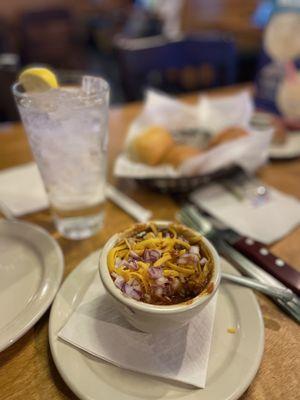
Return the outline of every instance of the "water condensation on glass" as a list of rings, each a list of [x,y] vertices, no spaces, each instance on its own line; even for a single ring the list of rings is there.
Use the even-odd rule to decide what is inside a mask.
[[[22,98],[18,106],[33,151],[49,195],[51,203],[56,208],[68,210],[91,206],[104,201],[106,166],[107,132],[107,107],[108,99],[98,96],[96,92],[92,95],[80,88],[71,88],[53,89],[46,92]]]

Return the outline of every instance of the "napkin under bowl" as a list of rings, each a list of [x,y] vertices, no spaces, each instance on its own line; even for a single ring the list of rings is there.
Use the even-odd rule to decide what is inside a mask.
[[[105,291],[98,274],[96,274],[80,303],[66,323],[58,333],[59,338],[73,347],[86,352],[100,359],[122,368],[187,384],[200,388],[205,388],[210,348],[212,338],[217,296],[212,300],[203,311],[192,320],[190,324],[167,334],[147,334],[137,330],[130,325],[116,309],[110,298]]]

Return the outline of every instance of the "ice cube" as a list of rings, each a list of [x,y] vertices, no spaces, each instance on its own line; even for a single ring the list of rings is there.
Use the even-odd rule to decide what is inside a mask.
[[[88,95],[95,94],[102,94],[106,92],[108,92],[108,85],[106,81],[101,78],[93,76],[85,75],[82,79],[82,83],[81,87],[83,92]]]
[[[45,92],[41,93],[35,93],[31,94],[32,104],[33,107],[42,112],[46,113],[50,113],[55,111],[59,107],[60,89],[50,89]]]

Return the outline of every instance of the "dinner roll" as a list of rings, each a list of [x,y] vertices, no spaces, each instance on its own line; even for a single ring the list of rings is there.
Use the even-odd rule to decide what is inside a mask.
[[[160,163],[160,162],[169,149],[174,145],[174,141],[170,133],[165,129],[161,127],[157,126],[153,126],[148,128],[142,133],[135,138],[129,146],[129,150],[130,156],[133,160],[142,162],[149,165],[154,166]]]
[[[204,150],[187,145],[182,144],[174,145],[165,155],[162,160],[162,163],[172,164],[175,168],[176,167],[180,166],[183,162],[192,157],[199,155]]]
[[[208,145],[209,148],[214,147],[223,143],[243,137],[249,134],[248,133],[245,129],[244,129],[240,127],[229,127],[220,132],[214,136],[213,136]]]

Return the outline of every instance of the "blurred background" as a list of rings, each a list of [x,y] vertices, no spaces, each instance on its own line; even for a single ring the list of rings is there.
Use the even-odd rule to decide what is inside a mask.
[[[0,122],[12,121],[18,118],[10,91],[10,86],[23,66],[33,63],[47,64],[56,69],[102,75],[110,82],[112,89],[112,104],[118,104],[141,99],[145,87],[152,86],[170,93],[183,93],[225,85],[254,80],[261,52],[262,32],[272,10],[272,2],[255,0],[105,0],[10,0],[0,2],[0,82],[1,86],[0,107]]]

